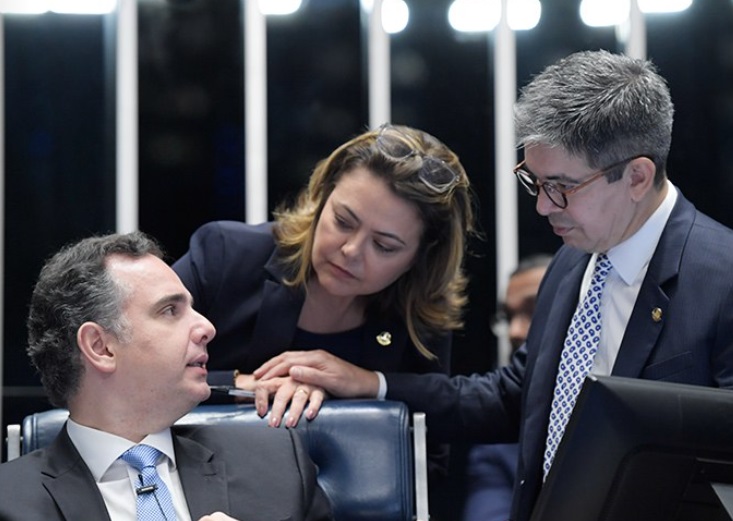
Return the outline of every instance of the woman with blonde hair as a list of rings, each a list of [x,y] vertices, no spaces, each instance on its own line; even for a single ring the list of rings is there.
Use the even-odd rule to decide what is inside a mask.
[[[462,268],[468,235],[474,232],[473,202],[467,176],[456,154],[432,135],[406,126],[385,125],[360,135],[341,145],[317,165],[308,183],[293,205],[277,207],[274,222],[252,225],[228,221],[208,223],[192,234],[189,251],[172,266],[193,296],[196,308],[217,327],[217,336],[209,345],[210,384],[229,385],[274,396],[269,422],[274,426],[280,425],[287,405],[291,406],[285,425],[295,426],[304,408],[309,419],[316,415],[326,394],[321,388],[296,384],[287,376],[258,383],[251,372],[272,357],[289,350],[324,349],[352,363],[377,371],[450,372],[451,331],[461,327],[467,279]]]

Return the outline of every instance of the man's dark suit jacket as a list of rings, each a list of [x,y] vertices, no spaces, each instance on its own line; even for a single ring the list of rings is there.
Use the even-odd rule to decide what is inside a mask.
[[[542,463],[551,402],[560,354],[569,323],[578,301],[579,289],[590,255],[563,245],[556,255],[543,280],[526,345],[519,349],[509,366],[488,374],[449,378],[437,375],[426,376],[387,374],[388,399],[405,400],[412,409],[426,412],[429,433],[439,438],[484,442],[520,442],[519,465],[512,512],[512,521],[528,521],[542,485]],[[651,260],[623,338],[612,375],[727,388],[733,387],[733,231],[697,211],[680,193]],[[661,321],[653,311],[661,310]]]
[[[178,471],[192,520],[197,521],[201,516],[221,511],[239,520],[278,521],[319,521],[332,519],[327,499],[316,483],[315,468],[293,430],[253,428],[244,435],[241,427],[225,425],[206,426],[176,426],[172,428]],[[77,451],[64,428],[51,446],[0,465],[0,521],[56,521],[109,520],[105,504],[92,475]]]

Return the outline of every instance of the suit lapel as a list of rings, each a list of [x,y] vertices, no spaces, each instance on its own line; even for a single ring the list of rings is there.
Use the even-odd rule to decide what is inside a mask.
[[[262,300],[253,331],[252,342],[252,348],[248,349],[248,365],[255,367],[288,349],[291,345],[294,338],[299,317],[303,304],[303,295],[282,283],[285,275],[277,260],[278,251],[276,248],[265,266],[272,279],[265,281]]]
[[[558,281],[554,294],[543,293],[543,307],[537,309],[549,309],[547,316],[543,318],[545,326],[540,332],[539,346],[535,351],[537,361],[534,367],[540,369],[539,374],[532,374],[530,389],[535,389],[542,397],[546,396],[548,387],[554,386],[556,371],[566,335],[569,323],[577,305],[580,286],[589,258],[589,254],[582,254],[576,258],[568,268],[566,274]],[[547,404],[551,399],[546,398]]]
[[[230,503],[228,494],[226,469],[223,463],[214,461],[215,453],[195,441],[176,434],[174,429],[174,444],[179,475],[191,516],[194,520],[218,510],[227,511]]]
[[[258,347],[249,351],[257,351],[260,358],[266,360],[280,353],[291,345],[294,336],[303,302],[294,294],[293,290],[277,282],[267,280],[263,292],[263,297],[253,334],[253,345]]]
[[[528,342],[538,346],[531,356],[536,356],[536,363],[531,364],[532,372],[526,376],[525,383],[528,387],[525,408],[527,412],[525,423],[525,433],[536,438],[523,444],[524,450],[535,450],[536,454],[524,454],[525,461],[535,461],[544,449],[544,439],[547,433],[547,425],[559,360],[570,320],[577,306],[580,286],[590,255],[575,251],[568,254],[574,254],[567,262],[566,275],[558,274],[560,278],[550,290],[541,292],[542,303],[538,302],[537,310],[549,310],[546,316],[541,319],[544,326],[538,329],[532,328]],[[558,265],[555,269],[562,270],[562,266]],[[532,337],[539,335],[539,340]]]
[[[612,373],[614,376],[639,377],[663,329],[669,303],[669,289],[676,279],[685,245],[693,224],[695,212],[694,207],[678,191],[678,200],[666,225],[651,261],[628,323]]]
[[[102,497],[91,473],[71,441],[64,426],[56,439],[47,451],[48,457],[46,465],[42,470],[42,484],[53,498],[62,514],[63,519],[74,520],[84,519],[109,520],[109,515]]]

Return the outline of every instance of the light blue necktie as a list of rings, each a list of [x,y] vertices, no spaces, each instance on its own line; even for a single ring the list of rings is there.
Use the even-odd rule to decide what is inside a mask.
[[[601,295],[606,279],[612,268],[612,264],[605,254],[599,254],[597,258],[592,279],[586,295],[577,307],[568,330],[560,360],[553,397],[544,456],[543,479],[547,477],[557,449],[583,383],[592,368],[601,333],[601,314],[600,309]]]
[[[176,516],[171,495],[167,487],[158,474],[156,468],[157,461],[162,453],[156,448],[143,444],[132,447],[119,457],[139,472],[140,482],[136,486],[137,502],[137,521],[176,521]]]

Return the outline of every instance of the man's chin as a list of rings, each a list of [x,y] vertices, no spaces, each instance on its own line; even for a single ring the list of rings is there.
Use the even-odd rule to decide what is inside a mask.
[[[200,390],[199,393],[200,397],[196,405],[209,399],[211,395],[211,389],[207,382]]]
[[[211,389],[207,382],[197,382],[194,388],[187,393],[190,398],[190,410],[197,406],[201,403],[209,399],[211,395]]]

